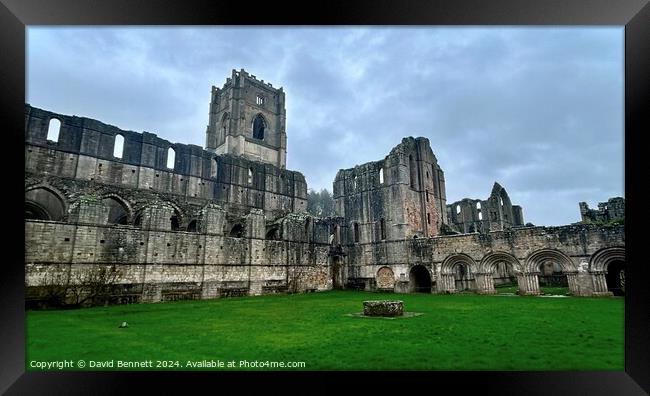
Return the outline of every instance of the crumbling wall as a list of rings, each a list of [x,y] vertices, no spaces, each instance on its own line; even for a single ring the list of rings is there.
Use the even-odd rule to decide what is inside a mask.
[[[505,189],[495,182],[490,196],[485,200],[472,199],[466,198],[460,201],[455,202],[446,206],[446,212],[453,229],[462,233],[469,233],[476,232],[483,233],[508,229],[514,227],[519,227],[524,225],[523,211],[521,206],[513,205]]]
[[[57,114],[26,105],[26,142],[25,169],[27,178],[33,177],[40,180],[51,176],[112,186],[175,195],[177,199],[205,203],[215,201],[223,205],[242,206],[248,208],[258,208],[279,213],[300,212],[306,211],[307,186],[303,175],[297,172],[231,155],[216,155],[197,146],[169,142],[147,132],[139,133],[128,131],[87,118]],[[46,140],[50,119],[60,119],[61,126],[57,142]],[[124,136],[124,144],[121,158],[113,156],[116,135]],[[167,168],[167,158],[170,147],[175,151],[173,168]]]
[[[598,209],[590,209],[586,202],[580,202],[579,204],[582,222],[585,223],[595,223],[593,222],[607,223],[625,220],[625,199],[620,197],[609,198],[607,202],[602,202],[598,203]]]
[[[347,232],[347,243],[363,243],[419,237],[433,237],[439,234],[441,226],[446,219],[446,215],[443,210],[446,202],[444,187],[444,176],[430,147],[428,139],[408,137],[402,140],[401,144],[392,149],[388,156],[381,161],[371,162],[338,172],[334,182],[334,196],[337,214],[345,218],[348,228]]]

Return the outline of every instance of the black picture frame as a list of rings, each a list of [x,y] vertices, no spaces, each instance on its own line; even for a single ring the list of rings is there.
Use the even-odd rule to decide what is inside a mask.
[[[199,391],[200,384],[219,393],[234,386],[248,394],[251,387],[263,388],[272,393],[357,392],[397,385],[399,392],[412,392],[416,389],[437,393],[473,390],[482,394],[501,394],[534,395],[539,394],[638,395],[650,393],[650,367],[647,288],[648,270],[640,255],[643,215],[641,190],[644,180],[634,177],[648,168],[643,162],[641,137],[650,130],[647,113],[650,101],[650,6],[647,0],[511,0],[401,1],[377,0],[347,2],[323,1],[302,4],[270,2],[254,4],[250,2],[179,1],[163,0],[149,2],[129,0],[0,0],[0,90],[5,167],[4,172],[5,244],[0,292],[2,353],[0,376],[0,391],[10,394],[107,394],[136,392],[136,385],[153,389]],[[257,373],[183,373],[171,372],[137,373],[128,372],[54,373],[25,372],[24,256],[23,241],[24,219],[20,210],[14,210],[24,204],[24,174],[16,169],[23,166],[25,79],[25,26],[40,25],[234,25],[246,25],[612,25],[625,26],[625,178],[627,217],[626,222],[628,269],[628,292],[625,298],[625,372],[419,372],[379,373],[375,372]]]

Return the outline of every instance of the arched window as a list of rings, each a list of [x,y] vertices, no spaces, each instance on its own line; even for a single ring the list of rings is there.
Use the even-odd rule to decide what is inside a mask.
[[[110,224],[120,224],[124,225],[128,224],[127,221],[128,215],[124,205],[116,199],[111,197],[103,198],[102,202],[105,206],[109,208],[108,220],[106,221]]]
[[[171,146],[168,150],[167,158],[167,162],[166,164],[167,168],[172,169],[174,169],[175,159],[175,151]]]
[[[218,167],[217,158],[213,158],[211,162],[211,176],[212,178],[216,178],[217,176]]]
[[[243,237],[244,232],[244,228],[243,225],[239,224],[235,224],[231,229],[230,232],[230,236],[233,237],[239,238]]]
[[[354,223],[353,226],[353,232],[354,242],[359,242],[360,238],[360,234],[359,227],[358,223]]]
[[[265,139],[264,138],[264,134],[266,126],[266,124],[264,118],[261,114],[258,114],[255,118],[252,125],[253,131],[253,138],[261,140]]]
[[[481,208],[481,203],[479,202],[476,203],[476,207],[479,211]]]
[[[409,161],[410,187],[412,188],[416,188],[417,182],[417,172],[416,165],[414,159],[412,155],[409,155]]]
[[[221,121],[222,125],[222,131],[224,140],[227,133],[229,117],[228,113],[224,113],[224,114]]]
[[[379,173],[379,183],[382,184],[384,183],[384,175],[383,168],[380,168]]]
[[[61,127],[61,121],[55,118],[51,118],[49,122],[47,137],[47,140],[55,142],[58,142],[59,138],[59,134]]]
[[[171,230],[174,231],[179,231],[180,229],[180,224],[178,216],[175,214],[170,218],[171,226]]]
[[[60,197],[49,190],[44,188],[37,188],[27,192],[25,195],[25,219],[50,220],[58,221],[62,219],[66,212],[64,203]]]
[[[427,224],[431,224],[430,217],[430,213],[427,213]]]
[[[187,231],[190,232],[197,232],[197,220],[195,219],[188,224]]]
[[[253,184],[253,173],[252,168],[249,168],[248,171],[248,184],[251,185]]]
[[[124,145],[124,137],[120,134],[115,135],[114,148],[113,156],[120,159],[123,157]]]
[[[478,218],[479,220],[483,220],[482,212],[479,212],[478,214]]]
[[[460,214],[461,213],[461,209],[460,205],[457,205],[456,208],[456,214]]]
[[[382,217],[380,220],[380,234],[381,240],[385,240],[386,238],[386,232],[385,221]]]
[[[304,228],[306,239],[308,243],[310,240],[311,228],[310,230],[311,223],[311,219],[309,216],[306,220]]]

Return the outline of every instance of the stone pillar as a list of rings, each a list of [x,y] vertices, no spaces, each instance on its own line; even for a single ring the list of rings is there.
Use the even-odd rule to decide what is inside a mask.
[[[156,203],[144,208],[142,212],[141,222],[141,228],[150,230],[171,231],[171,218],[174,214],[174,211],[172,207],[168,205],[160,203]]]
[[[607,287],[605,274],[604,271],[594,271],[590,273],[592,278],[593,290],[593,296],[610,296],[614,293],[609,292]]]
[[[485,273],[480,272],[474,273],[477,289],[477,293],[482,294],[496,294],[496,289],[495,291],[492,273],[487,272]]]
[[[579,296],[584,294],[580,287],[579,283],[578,282],[578,272],[565,272],[566,274],[569,288],[572,295]]]
[[[264,213],[261,209],[251,209],[250,213],[246,217],[246,229],[248,238],[261,239],[265,239],[266,228],[266,224],[265,220]]]
[[[219,205],[209,204],[203,209],[202,214],[202,229],[205,233],[210,234],[223,235],[225,220],[225,210],[220,207]]]
[[[69,214],[69,221],[73,223],[84,223],[98,225],[107,225],[110,208],[104,205],[98,197],[90,196],[83,196],[70,205]]]
[[[438,293],[456,293],[454,274],[449,274],[441,273],[439,282],[435,283],[438,285]]]
[[[520,295],[538,295],[540,294],[538,277],[536,272],[532,272],[530,273],[521,273],[517,275],[518,286]]]

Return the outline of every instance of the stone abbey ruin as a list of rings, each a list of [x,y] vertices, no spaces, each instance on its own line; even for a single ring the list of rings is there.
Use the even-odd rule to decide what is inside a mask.
[[[499,284],[516,283],[520,295],[540,295],[540,284],[559,282],[579,297],[624,293],[625,247],[624,225],[596,223],[606,215],[580,204],[583,223],[554,227],[525,226],[521,207],[513,205],[505,189],[496,182],[488,199],[465,199],[447,205],[444,174],[426,138],[405,138],[382,159],[338,171],[332,187],[337,217],[319,218],[307,214],[307,184],[301,172],[286,170],[285,95],[282,88],[277,89],[243,70],[233,72],[221,89],[213,87],[205,147],[168,142],[151,133],[128,131],[91,119],[54,113],[26,105],[25,250],[27,303],[34,305],[53,299],[90,303],[101,297],[105,303],[150,302],[348,288],[402,292],[449,293],[468,290],[490,295]],[[624,213],[623,202],[615,201],[617,215]]]

